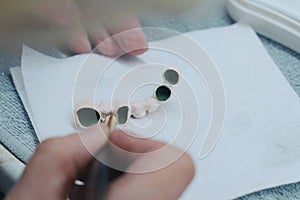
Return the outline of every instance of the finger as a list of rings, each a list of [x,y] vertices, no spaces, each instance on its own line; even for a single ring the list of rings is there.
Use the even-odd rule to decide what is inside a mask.
[[[108,31],[103,27],[101,27],[97,29],[92,30],[91,37],[92,40],[95,44],[97,49],[103,54],[109,56],[118,56],[121,51],[120,47],[118,45],[113,39]]]
[[[123,150],[135,153],[142,153],[154,151],[161,148],[166,145],[165,143],[157,141],[153,141],[146,138],[138,138],[134,136],[134,134],[131,135],[127,134],[120,130],[115,130],[117,131],[113,131],[110,135],[109,138],[111,142]]]
[[[87,53],[91,51],[91,47],[90,42],[88,38],[87,34],[84,28],[81,23],[77,23],[71,27],[69,32],[71,35],[67,43],[68,48],[75,53],[81,54],[82,53]]]
[[[139,21],[136,17],[132,17],[123,21],[118,25],[109,28],[110,32],[112,35],[116,35],[114,39],[118,45],[122,48],[123,51],[136,55],[144,53],[148,48],[147,40],[141,28],[141,25]]]
[[[182,193],[194,176],[194,166],[192,160],[187,154],[184,154],[172,164],[159,170],[147,173],[138,174],[128,173],[115,181],[110,186],[107,199],[133,199],[131,200],[140,199],[177,199]],[[166,144],[156,141],[144,139],[138,139],[127,135],[120,131],[116,131],[110,135],[110,140],[116,145],[123,149],[135,152],[145,152],[154,151],[160,148]],[[141,159],[133,163],[133,165],[137,164],[149,165],[157,159],[166,158],[168,154],[159,155],[160,158],[152,157],[152,159]],[[170,146],[173,151],[177,152],[179,150]]]
[[[100,126],[94,126],[94,127],[79,134],[75,134],[60,138],[50,139],[43,142],[39,145],[34,155],[28,164],[20,180],[12,190],[7,199],[66,199],[67,196],[74,182],[78,176],[91,162],[94,154],[105,144],[107,140]]]

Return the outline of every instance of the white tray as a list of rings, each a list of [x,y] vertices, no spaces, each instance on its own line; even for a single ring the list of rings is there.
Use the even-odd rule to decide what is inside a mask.
[[[300,53],[300,0],[228,0],[227,7],[229,13],[234,20],[239,21],[243,21],[249,24],[259,33],[279,42],[284,45]]]

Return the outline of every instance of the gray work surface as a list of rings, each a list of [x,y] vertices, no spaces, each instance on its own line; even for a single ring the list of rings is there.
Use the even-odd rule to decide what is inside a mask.
[[[0,139],[0,143],[4,145],[11,152],[22,161],[26,162],[32,154],[38,142],[31,124],[13,84],[9,69],[11,67],[20,66],[20,53],[17,55],[6,55],[0,52]],[[143,26],[162,27],[172,29],[180,32],[184,32],[196,30],[229,25],[234,23],[226,13],[224,0],[205,0],[203,4],[176,17],[168,17],[160,16],[150,17],[151,16],[141,18]],[[273,41],[260,35],[261,40],[276,63],[280,68],[282,72],[299,96],[300,96],[300,55]],[[267,190],[248,195],[240,199],[300,199],[300,183],[296,183]],[[163,37],[149,33],[147,36],[150,41],[159,39]],[[60,52],[47,52],[52,55],[60,55]]]

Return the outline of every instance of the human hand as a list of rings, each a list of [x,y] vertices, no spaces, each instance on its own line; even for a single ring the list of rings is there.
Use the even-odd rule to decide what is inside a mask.
[[[93,159],[92,155],[99,151],[107,141],[106,137],[99,133],[96,126],[88,131],[78,134],[47,140],[39,145],[34,155],[29,162],[22,176],[7,196],[6,200],[17,200],[22,199],[26,200],[43,199],[65,199],[68,197],[72,199],[80,198],[80,190],[74,185],[74,181],[84,174]],[[170,165],[156,171],[140,174],[126,173],[119,178],[112,182],[108,189],[107,199],[177,199],[185,189],[192,179],[194,174],[194,166],[190,157],[184,153],[180,158]],[[128,135],[121,131],[113,131],[109,137],[110,141],[120,148],[130,152],[141,153],[151,152],[161,148],[166,144],[148,139],[138,139]],[[131,166],[150,165],[161,159],[165,159],[167,155],[160,153],[158,157],[153,157],[150,160],[141,158],[132,162]],[[179,152],[176,148],[168,146],[171,154]],[[88,145],[88,150],[84,147]]]
[[[106,6],[105,1],[95,1],[91,0],[82,2],[81,1],[67,0],[29,0],[20,2],[8,1],[4,1],[0,9],[0,28],[2,33],[0,40],[1,47],[7,50],[19,46],[25,42],[31,44],[46,47],[53,46],[66,47],[75,53],[88,53],[93,45],[103,54],[109,56],[116,56],[124,52],[128,52],[136,55],[143,53],[147,50],[147,40],[141,28],[140,22],[134,14],[130,15],[124,12],[117,14],[116,11]],[[121,32],[120,37],[110,37]],[[130,32],[126,33],[129,29]]]

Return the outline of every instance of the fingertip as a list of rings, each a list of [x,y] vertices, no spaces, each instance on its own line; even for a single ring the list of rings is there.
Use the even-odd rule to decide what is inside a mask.
[[[124,133],[122,130],[117,130],[119,129],[112,131],[109,136],[109,139],[112,141],[117,141],[119,138],[120,136],[121,138]]]
[[[138,55],[144,53],[148,48],[148,43],[146,38],[143,32],[139,29],[132,29],[134,30],[130,30],[127,32],[120,33],[120,34],[116,39],[117,42],[122,49],[126,52],[134,55]]]
[[[118,56],[120,53],[120,49],[113,39],[111,38],[109,38],[101,42],[97,45],[97,49],[104,55],[113,57],[114,56]]]
[[[127,149],[129,148],[129,144],[130,144],[132,139],[131,137],[121,130],[114,130],[114,131],[110,133],[109,138],[110,141],[117,146],[123,149]]]
[[[137,17],[128,17],[125,19],[117,25],[109,28],[111,34],[116,36],[113,38],[116,42],[124,52],[129,53],[134,55],[138,55],[143,53],[148,50],[148,44],[147,39],[142,29],[141,24],[138,19]]]
[[[86,35],[81,35],[83,36],[78,36],[71,39],[68,46],[70,50],[76,53],[80,54],[87,53],[91,51],[91,47],[90,42],[87,37]]]
[[[133,55],[139,55],[144,53],[148,50],[148,46],[147,48],[138,49],[130,52],[129,53]]]
[[[154,151],[161,148],[166,145],[165,143],[147,138],[141,138],[132,133],[128,133],[121,130],[115,130],[110,134],[109,139],[111,142],[120,148],[127,151],[137,153],[142,153]]]
[[[104,55],[109,56],[116,56],[120,54],[120,48],[117,44],[112,38],[108,31],[103,27],[100,27],[99,29],[93,30],[91,36],[93,41],[96,46],[97,50]]]
[[[107,126],[103,125],[96,124],[96,125],[90,127],[86,129],[79,132],[79,137],[80,141],[86,150],[88,150],[89,153],[94,154],[102,147],[103,147],[108,140],[107,134],[108,132]]]

